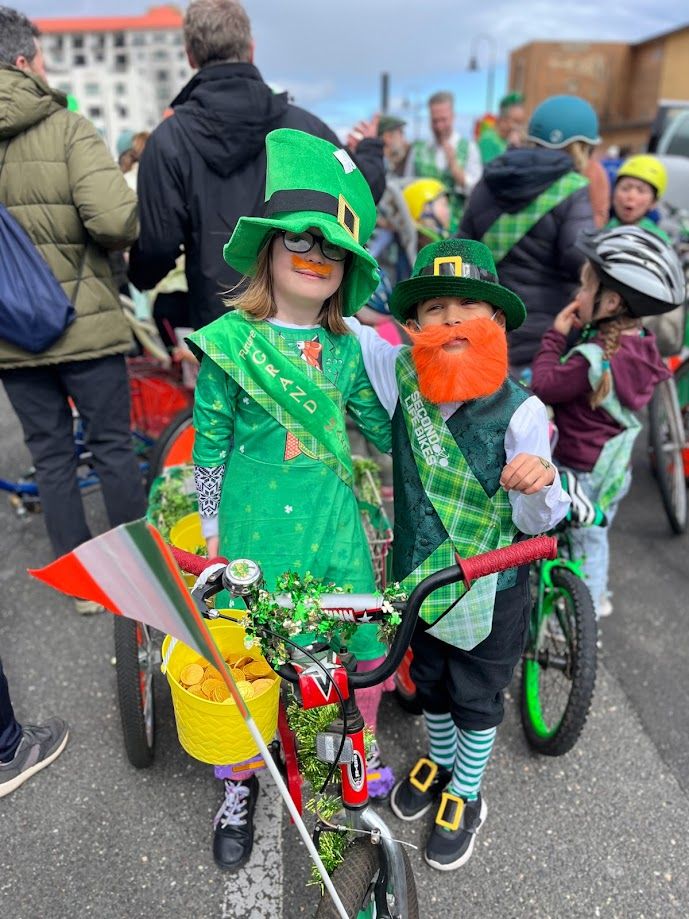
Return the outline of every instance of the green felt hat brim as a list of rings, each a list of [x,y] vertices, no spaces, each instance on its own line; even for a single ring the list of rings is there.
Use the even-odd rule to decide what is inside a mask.
[[[367,302],[379,283],[378,265],[376,261],[341,225],[334,216],[314,211],[301,211],[267,218],[253,217],[241,217],[237,224],[231,238],[223,250],[224,259],[230,266],[243,275],[251,276],[255,273],[258,254],[269,236],[277,230],[301,233],[315,226],[329,242],[342,247],[352,254],[353,258],[347,270],[343,284],[343,315],[352,316]]]
[[[507,331],[511,331],[519,327],[526,319],[526,309],[521,299],[511,291],[498,284],[471,278],[458,278],[451,276],[433,276],[429,275],[410,278],[398,284],[391,295],[389,306],[392,314],[402,323],[406,322],[412,310],[417,304],[436,297],[465,297],[484,301],[501,310],[505,313]]]

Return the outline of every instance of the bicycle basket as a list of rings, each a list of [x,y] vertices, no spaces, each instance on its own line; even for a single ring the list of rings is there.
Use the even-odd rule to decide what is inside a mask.
[[[393,539],[392,528],[384,507],[381,495],[380,473],[376,463],[354,456],[355,490],[359,510],[373,565],[377,589],[384,590],[389,578],[389,564],[391,560],[390,550]]]

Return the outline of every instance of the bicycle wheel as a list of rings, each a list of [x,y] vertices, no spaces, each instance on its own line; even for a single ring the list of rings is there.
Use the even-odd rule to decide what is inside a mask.
[[[147,768],[152,764],[154,756],[155,732],[155,705],[153,679],[154,670],[160,663],[160,650],[153,631],[147,625],[116,615],[114,622],[117,688],[124,743],[127,756],[131,764],[137,768]]]
[[[684,447],[683,448],[683,461],[685,481],[689,486],[689,357],[679,366],[675,372],[674,377],[680,411],[682,419]]]
[[[191,453],[193,445],[193,407],[189,406],[181,411],[161,434],[156,443],[151,455],[147,479],[147,487],[149,490],[155,478],[169,466],[191,463]]]
[[[661,381],[656,387],[649,405],[649,441],[662,500],[671,528],[676,535],[685,532],[687,522],[687,489],[684,473],[683,452],[685,441],[685,434],[674,379]]]
[[[532,612],[532,635],[522,662],[521,717],[528,744],[541,754],[552,756],[563,755],[573,748],[585,724],[594,692],[597,661],[597,624],[591,595],[585,583],[572,571],[563,566],[550,569],[552,588],[546,588],[540,618],[536,604]]]
[[[358,839],[347,848],[344,859],[331,875],[333,883],[340,897],[350,919],[372,919],[379,915],[375,900],[379,868],[378,852],[380,848],[363,839]],[[403,919],[418,919],[419,915],[416,887],[412,869],[406,849],[402,849],[405,868],[408,909]],[[329,895],[325,892],[320,902],[315,919],[338,919],[339,915]]]

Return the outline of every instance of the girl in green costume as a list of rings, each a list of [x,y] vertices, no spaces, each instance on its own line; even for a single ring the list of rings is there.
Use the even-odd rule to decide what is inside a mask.
[[[375,225],[375,207],[368,185],[347,153],[320,139],[293,130],[278,130],[268,135],[266,199],[263,218],[242,218],[224,252],[227,262],[252,278],[246,288],[227,302],[234,310],[190,336],[189,342],[201,360],[194,405],[195,446],[193,455],[202,526],[210,556],[249,557],[261,565],[268,590],[274,590],[277,577],[288,570],[315,576],[363,592],[375,590],[373,569],[353,490],[352,464],[343,413],[348,410],[363,434],[385,453],[390,449],[389,419],[369,384],[357,339],[349,334],[342,315],[352,315],[366,301],[378,283],[377,264],[362,246]],[[237,867],[249,857],[253,839],[252,818],[258,785],[254,773],[216,766],[216,777],[225,779],[225,798],[215,821],[214,856],[220,867]],[[373,625],[361,625],[348,647],[365,668],[385,653]],[[374,727],[379,696],[358,698],[366,723]]]

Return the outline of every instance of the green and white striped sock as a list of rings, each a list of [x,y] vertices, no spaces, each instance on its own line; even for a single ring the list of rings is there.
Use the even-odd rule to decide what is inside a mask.
[[[456,754],[452,777],[449,787],[451,793],[469,800],[475,800],[478,796],[483,775],[492,751],[496,735],[496,727],[482,731],[473,731],[456,729],[457,739]]]
[[[455,762],[457,743],[457,730],[450,714],[449,713],[437,714],[424,711],[423,713],[429,741],[429,758],[438,765],[451,770]]]

